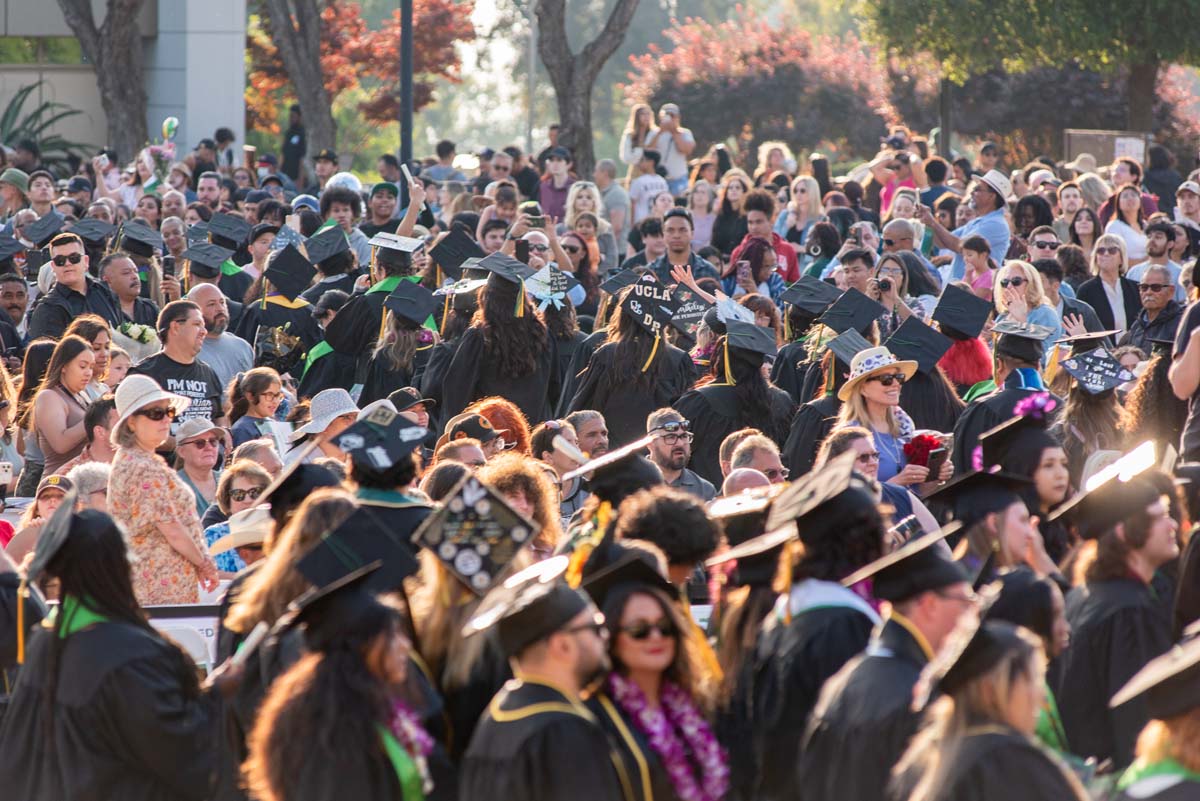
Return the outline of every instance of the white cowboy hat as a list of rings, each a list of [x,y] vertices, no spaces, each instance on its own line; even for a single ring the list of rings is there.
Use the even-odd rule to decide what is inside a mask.
[[[295,442],[309,434],[320,434],[337,418],[345,414],[358,414],[359,410],[349,393],[344,388],[330,388],[317,393],[310,402],[310,421],[296,429],[289,437],[289,442]]]
[[[906,360],[898,360],[884,345],[863,350],[854,356],[851,363],[850,377],[838,392],[838,398],[845,403],[860,383],[875,374],[886,371],[899,372],[903,374],[906,381],[912,378],[917,370],[918,365],[916,361]]]
[[[999,193],[1005,202],[1012,194],[1012,186],[1008,177],[998,170],[992,169],[978,179],[983,182]]]
[[[273,520],[270,514],[270,504],[262,504],[236,513],[229,518],[229,533],[215,541],[209,548],[209,554],[214,556],[240,547],[262,545],[273,528]]]
[[[134,413],[150,404],[165,400],[170,401],[177,415],[186,409],[192,402],[189,398],[165,391],[152,377],[136,374],[127,376],[119,385],[114,396],[118,419],[113,429],[117,428]]]

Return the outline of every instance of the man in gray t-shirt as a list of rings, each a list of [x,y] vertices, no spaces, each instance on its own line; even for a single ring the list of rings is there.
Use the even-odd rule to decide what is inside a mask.
[[[631,223],[630,195],[616,180],[617,170],[615,162],[610,159],[603,159],[595,165],[594,180],[601,193],[601,197],[605,208],[605,218],[612,225],[620,256],[623,258]]]
[[[229,313],[225,297],[214,284],[196,284],[188,294],[188,299],[200,306],[207,332],[199,356],[217,375],[222,390],[228,387],[229,381],[239,372],[247,371],[253,367],[254,355],[251,345],[241,338],[226,331],[229,320]]]

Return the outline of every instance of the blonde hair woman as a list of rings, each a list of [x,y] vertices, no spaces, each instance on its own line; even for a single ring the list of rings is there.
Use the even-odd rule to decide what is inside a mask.
[[[616,269],[619,256],[617,244],[612,226],[605,218],[606,212],[602,197],[595,183],[588,181],[576,181],[569,189],[567,198],[565,219],[558,227],[557,233],[561,236],[570,231],[575,231],[579,215],[589,212],[595,216],[597,223],[595,237],[601,259],[596,271],[605,276],[609,271]]]
[[[1046,296],[1040,274],[1028,261],[1011,260],[1004,263],[995,275],[994,296],[998,312],[996,321],[1007,320],[1046,327],[1052,329],[1052,334],[1046,341],[1052,343],[1062,338],[1063,334],[1061,319],[1057,310],[1050,303]]]
[[[1128,263],[1125,239],[1116,234],[1106,233],[1098,238],[1092,253],[1091,266],[1092,278],[1082,283],[1077,290],[1078,299],[1088,303],[1094,308],[1104,330],[1116,330],[1124,333],[1137,318],[1142,308],[1138,283],[1125,277]]]
[[[814,177],[807,175],[796,176],[790,186],[790,200],[780,211],[775,221],[774,231],[785,239],[792,230],[798,233],[802,244],[807,238],[808,232],[814,224],[822,219],[824,212],[819,185]],[[796,241],[794,236],[788,241]]]
[[[1109,186],[1100,176],[1094,173],[1086,173],[1075,180],[1084,199],[1085,206],[1094,210],[1099,210],[1107,200],[1112,192]]]
[[[767,177],[778,171],[794,175],[796,168],[796,159],[789,146],[785,142],[772,140],[763,142],[758,148],[756,162],[758,166],[754,175],[755,185],[760,187]]]
[[[621,161],[630,166],[630,173],[626,180],[627,187],[635,167],[642,156],[642,152],[649,137],[653,135],[655,128],[654,124],[655,118],[653,110],[648,104],[640,103],[632,107],[629,119],[622,133],[619,155]]]

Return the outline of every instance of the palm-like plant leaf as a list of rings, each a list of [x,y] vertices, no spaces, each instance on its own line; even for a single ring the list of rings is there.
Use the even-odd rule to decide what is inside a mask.
[[[64,173],[70,157],[85,158],[88,151],[95,149],[92,145],[68,140],[57,134],[47,134],[49,130],[62,121],[83,112],[56,101],[44,101],[25,115],[24,108],[29,98],[41,85],[41,81],[19,88],[0,115],[0,141],[13,142],[28,138],[37,142],[41,151],[42,164],[54,172]]]

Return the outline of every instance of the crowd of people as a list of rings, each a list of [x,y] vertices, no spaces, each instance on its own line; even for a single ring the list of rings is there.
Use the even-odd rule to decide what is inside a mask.
[[[1200,313],[1191,277],[1200,247],[1200,171],[1181,176],[1163,147],[1101,167],[1088,153],[1004,171],[999,147],[984,142],[976,161],[933,154],[924,138],[896,128],[873,159],[837,178],[819,154],[802,169],[785,143],[766,142],[745,170],[719,145],[700,156],[678,105],[633,108],[619,154],[582,177],[556,135],[536,157],[513,147],[480,150],[477,175],[466,175],[449,140],[420,163],[379,157],[380,181],[366,186],[323,149],[306,181],[303,127],[295,110],[281,153],[236,166],[223,130],[156,180],[153,161],[138,153],[124,171],[109,150],[63,181],[41,169],[27,142],[0,171],[0,341],[0,483],[21,519],[0,525],[0,782],[18,798],[445,799],[753,801],[779,799],[1179,799],[1200,797],[1200,559],[1191,534],[1200,517]],[[156,608],[217,605],[216,659],[198,659],[150,625]]]

